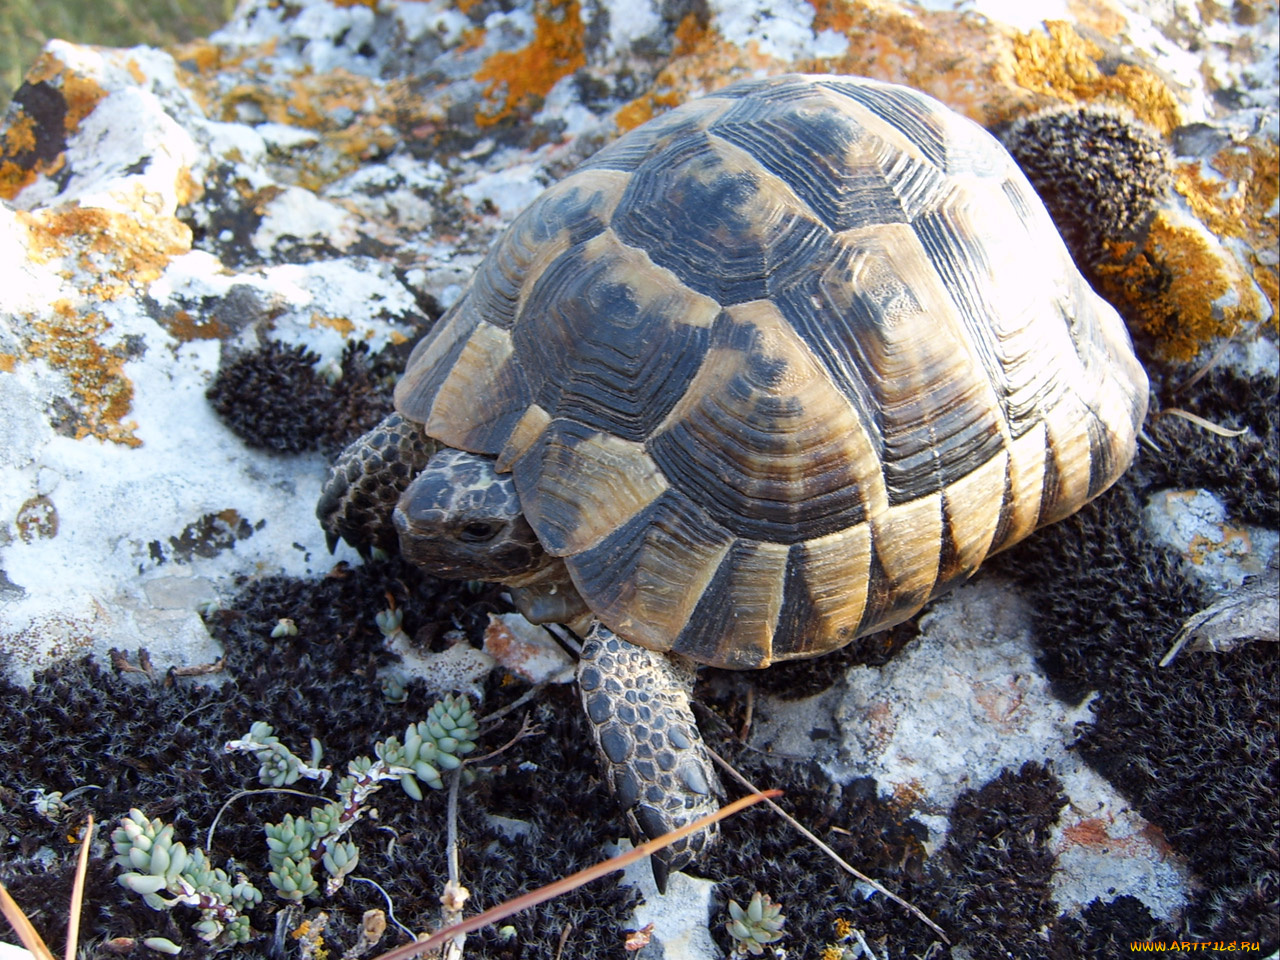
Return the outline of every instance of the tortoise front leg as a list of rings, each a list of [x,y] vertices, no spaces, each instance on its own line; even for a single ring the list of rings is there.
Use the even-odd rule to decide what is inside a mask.
[[[724,793],[703,742],[689,703],[695,669],[690,662],[627,643],[597,620],[588,633],[579,666],[579,686],[608,784],[623,808],[633,839],[656,838],[718,809]],[[713,828],[689,836],[650,858],[659,892],[665,892],[668,872],[684,868],[712,845],[719,831]]]
[[[399,498],[440,445],[427,436],[420,425],[392,412],[371,430],[348,446],[331,469],[317,504],[316,512],[332,552],[340,538],[345,540],[367,558],[374,546],[390,554],[398,550],[397,534],[391,519]]]

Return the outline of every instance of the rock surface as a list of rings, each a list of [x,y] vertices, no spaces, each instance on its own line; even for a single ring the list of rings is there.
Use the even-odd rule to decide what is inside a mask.
[[[358,343],[390,366],[456,297],[498,231],[549,184],[613,137],[683,100],[748,75],[794,70],[856,73],[917,86],[991,128],[1053,103],[1120,102],[1167,138],[1175,150],[1175,193],[1153,220],[1144,249],[1121,237],[1109,288],[1164,382],[1180,382],[1227,337],[1260,344],[1262,375],[1274,378],[1277,247],[1276,6],[1213,7],[1203,24],[1179,7],[1110,2],[1010,5],[991,0],[957,13],[949,4],[786,0],[768,3],[545,0],[541,3],[249,1],[221,32],[183,48],[114,50],[51,42],[14,97],[0,150],[0,318],[0,651],[18,679],[82,654],[146,648],[155,664],[195,669],[221,655],[197,608],[234,597],[237,577],[321,577],[354,552],[330,557],[312,512],[339,420],[356,422],[371,408],[346,345]],[[1175,927],[1194,881],[1186,857],[1069,746],[1092,708],[1056,700],[1041,664],[1027,599],[1010,582],[989,576],[934,606],[915,645],[883,667],[855,667],[830,690],[800,702],[766,701],[750,742],[783,754],[812,753],[815,728],[831,738],[817,756],[837,785],[870,775],[902,816],[927,826],[932,851],[946,844],[949,811],[961,795],[1028,761],[1050,762],[1069,801],[1051,833],[1053,914],[1070,918],[1128,895]],[[229,398],[242,412],[238,436],[205,398],[219,371],[273,343],[304,350],[315,375],[286,377],[280,360],[264,360]],[[301,452],[280,453],[267,439],[296,436]],[[712,955],[704,946],[671,947],[668,956]]]

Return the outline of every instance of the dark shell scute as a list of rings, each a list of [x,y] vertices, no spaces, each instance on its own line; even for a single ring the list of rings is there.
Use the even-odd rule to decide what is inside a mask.
[[[478,268],[473,280],[471,294],[482,307],[485,320],[499,327],[508,328],[515,322],[519,299],[530,265],[541,247],[561,238],[569,245],[581,243],[606,230],[612,198],[607,196],[604,186],[587,184],[586,178],[576,178],[561,189],[554,188],[538,205],[518,217]]]
[[[613,228],[624,243],[645,251],[654,262],[674,273],[686,286],[726,306],[767,297],[769,277],[796,264],[809,264],[828,230],[800,205],[789,209],[779,205],[775,187],[757,161],[717,138],[695,133],[638,167],[614,213]]]
[[[866,514],[854,465],[843,455],[842,436],[822,436],[825,409],[807,409],[801,397],[777,389],[780,380],[794,373],[793,357],[772,353],[759,328],[733,319],[727,312],[717,319],[712,331],[711,350],[725,373],[717,391],[704,394],[700,402],[650,440],[648,450],[670,483],[680,489],[734,535],[782,543],[811,538],[861,522]],[[731,355],[741,363],[735,373],[727,360]]]
[[[839,231],[879,223],[904,222],[908,219],[902,203],[878,166],[872,163],[851,164],[848,157],[870,137],[847,117],[831,111],[824,98],[819,98],[811,112],[801,112],[807,104],[802,100],[794,111],[782,110],[773,101],[742,100],[713,124],[709,131],[750,153],[771,174],[785,183],[831,231]]]
[[[876,84],[850,82],[831,79],[822,81],[819,85],[836,92],[866,107],[886,123],[900,131],[932,164],[943,170],[948,170],[948,149],[945,127],[941,124],[942,114],[918,94],[905,88]]]
[[[707,329],[685,323],[675,308],[678,296],[646,298],[646,281],[610,247],[577,245],[555,261],[535,283],[522,313],[532,319],[515,327],[512,337],[536,403],[555,416],[570,419],[629,440],[643,440],[681,397],[706,352]]]

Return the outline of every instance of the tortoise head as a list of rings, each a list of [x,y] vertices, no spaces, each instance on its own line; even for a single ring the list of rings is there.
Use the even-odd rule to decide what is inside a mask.
[[[545,552],[523,514],[512,476],[496,472],[494,459],[444,447],[434,454],[402,495],[392,516],[404,557],[432,574],[448,579],[507,582],[543,568],[555,560]]]

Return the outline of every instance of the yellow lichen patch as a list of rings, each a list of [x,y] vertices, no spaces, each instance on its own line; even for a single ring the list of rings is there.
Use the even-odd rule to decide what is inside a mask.
[[[477,111],[476,120],[481,127],[493,125],[514,115],[517,111],[534,109],[559,80],[585,66],[584,31],[579,0],[545,0],[535,7],[535,35],[531,43],[516,52],[500,51],[490,55],[475,76],[476,81],[486,83],[483,97],[492,102],[495,95],[501,99],[494,109]]]
[[[294,183],[308,189],[319,189],[353,170],[373,156],[389,151],[401,141],[400,123],[411,128],[415,125],[414,111],[427,112],[431,106],[403,92],[409,81],[386,83],[338,69],[318,74],[308,69],[286,78],[268,83],[253,77],[223,92],[192,76],[189,82],[193,88],[202,88],[202,101],[211,112],[225,122],[245,122],[248,117],[255,125],[263,120],[311,132],[318,140],[295,150]]]
[[[715,30],[707,28],[694,14],[687,14],[677,29],[675,49],[671,60],[657,75],[651,90],[623,106],[614,117],[621,132],[625,132],[692,98],[713,92],[731,83],[759,73],[782,73],[788,69],[788,63],[761,52],[754,40],[743,49],[725,42]]]
[[[7,373],[13,373],[16,367],[17,356],[12,354],[4,354],[0,353],[0,372]]]
[[[376,10],[378,4],[378,0],[331,0],[334,6],[339,7],[346,7],[363,6]]]
[[[672,61],[658,75],[653,89],[622,107],[614,117],[619,132],[625,133],[684,101],[688,96],[680,91],[682,72],[675,64],[687,67],[704,59],[722,47],[718,35],[693,13],[685,15],[676,30]]]
[[[94,79],[74,72],[49,52],[41,54],[26,77],[27,84],[44,84],[57,90],[61,96],[63,111],[60,124],[53,122],[57,117],[34,117],[27,114],[21,106],[14,107],[10,114],[10,121],[0,144],[0,198],[11,200],[41,175],[52,176],[63,167],[66,138],[107,94]]]
[[[41,53],[25,77],[26,82],[31,84],[44,83],[59,88],[66,106],[64,129],[67,133],[74,132],[84,118],[90,114],[107,95],[107,91],[93,78],[74,71],[51,53],[47,51]]]
[[[310,322],[311,329],[324,328],[333,329],[345,338],[350,338],[355,331],[355,325],[348,317],[332,317],[313,312]]]
[[[206,339],[222,339],[230,335],[230,329],[215,317],[200,319],[194,317],[185,309],[176,309],[159,317],[159,321],[174,339],[184,342]]]
[[[163,216],[147,217],[96,208],[65,206],[52,209],[18,213],[19,218],[27,229],[28,256],[36,263],[47,263],[60,258],[70,261],[62,272],[66,279],[78,285],[83,292],[101,300],[113,300],[139,292],[161,275],[173,257],[190,251],[192,240],[190,228],[175,218]]]
[[[1212,244],[1210,237],[1196,225],[1177,222],[1168,211],[1159,211],[1152,225],[1145,248],[1136,254],[1132,243],[1107,243],[1108,257],[1096,266],[1104,295],[1141,331],[1152,338],[1162,356],[1175,361],[1191,361],[1205,343],[1212,338],[1234,335],[1243,324],[1260,316],[1261,302],[1255,289],[1229,254]]]
[[[666,110],[679,105],[682,97],[673,91],[667,91],[662,93],[649,93],[637,98],[620,108],[615,117],[615,122],[620,133],[625,133],[641,125]]]
[[[1015,91],[1005,80],[1012,58],[1007,29],[978,17],[949,11],[927,12],[860,0],[810,0],[816,14],[811,28],[816,32],[830,29],[848,38],[848,48],[842,56],[800,64],[801,69],[817,72],[837,72],[908,85],[929,94],[976,121],[987,124],[1008,114],[1016,108]]]
[[[1166,136],[1183,123],[1181,108],[1174,94],[1160,77],[1150,70],[1129,64],[1119,64],[1111,73],[1103,73],[1098,64],[1104,57],[1104,51],[1064,21],[1046,21],[1044,31],[1035,30],[1017,34],[1013,39],[1015,62],[1013,81],[1024,89],[1070,103],[1099,100],[1123,103],[1137,116]]]
[[[4,132],[4,148],[5,154],[11,156],[18,153],[32,150],[36,147],[35,126],[34,119],[26,115],[19,110],[13,123]]]
[[[1176,187],[1198,219],[1219,237],[1237,237],[1243,239],[1252,251],[1274,248],[1276,231],[1274,211],[1280,191],[1280,151],[1275,143],[1254,139],[1244,144],[1230,144],[1208,161],[1209,172],[1198,162],[1182,163],[1177,170]],[[1280,282],[1275,263],[1263,263],[1254,253],[1250,266],[1253,276],[1272,305],[1272,321],[1276,322],[1280,307],[1276,297]]]
[[[66,425],[76,439],[91,436],[132,447],[140,446],[142,441],[132,434],[137,425],[134,421],[122,422],[122,418],[132,410],[133,384],[122,372],[128,356],[120,343],[105,348],[99,339],[111,329],[111,324],[98,313],[80,314],[66,299],[52,303],[50,316],[31,321],[31,335],[26,344],[29,357],[43,359],[52,367],[64,373],[70,382],[76,419]]]
[[[1071,22],[1084,27],[1109,40],[1121,36],[1127,27],[1127,18],[1114,5],[1106,0],[1067,0],[1066,6]]]

